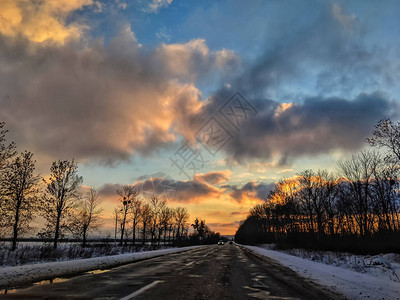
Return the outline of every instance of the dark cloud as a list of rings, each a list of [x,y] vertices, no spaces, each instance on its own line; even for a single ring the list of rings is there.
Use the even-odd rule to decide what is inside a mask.
[[[175,180],[171,178],[156,177],[152,177],[144,180],[140,180],[132,184],[136,189],[138,191],[139,195],[147,199],[153,196],[157,196],[171,202],[184,202],[188,203],[193,202],[200,202],[205,199],[214,198],[218,198],[222,195],[223,191],[205,182],[195,180],[185,181]],[[104,184],[99,190],[100,195],[105,196],[111,196],[116,195],[116,190],[122,185],[116,184]]]
[[[202,182],[205,182],[213,185],[228,181],[230,174],[231,174],[229,170],[225,171],[216,171],[210,172],[203,174],[197,174],[194,176],[195,180]]]
[[[200,202],[209,199],[217,199],[226,194],[233,198],[236,202],[241,202],[244,198],[264,200],[270,191],[274,188],[275,184],[273,183],[255,182],[251,181],[246,183],[241,186],[227,184],[218,188],[204,181],[200,181],[196,179],[185,181],[175,180],[170,177],[153,177],[143,176],[144,180],[139,180],[132,184],[141,196],[148,199],[153,196],[157,196],[171,202],[178,202],[187,203]],[[119,184],[106,184],[98,189],[101,196],[108,197],[117,197],[116,190],[122,186]],[[232,212],[232,216],[242,214],[239,212]],[[215,172],[210,172],[210,175]]]
[[[235,185],[227,185],[223,187],[226,188],[229,193],[229,195],[237,201],[240,202],[242,201],[244,197],[255,198],[257,198],[261,200],[265,200],[266,197],[271,190],[275,187],[275,183],[265,183],[261,182],[259,183],[251,181],[252,182],[248,182],[240,187],[239,187]]]
[[[369,135],[373,127],[381,118],[393,116],[397,103],[379,92],[370,94],[361,94],[353,100],[338,98],[328,98],[318,97],[306,98],[302,103],[294,104],[285,108],[277,103],[269,102],[269,108],[265,109],[254,119],[243,125],[243,129],[226,148],[227,152],[239,161],[244,158],[270,158],[273,154],[280,153],[281,164],[287,164],[290,159],[301,156],[327,153],[337,150],[357,150],[363,146],[365,137]]]
[[[337,150],[356,151],[365,145],[364,140],[371,132],[374,126],[380,119],[388,117],[397,118],[399,107],[398,103],[383,92],[361,93],[353,99],[349,99],[338,97],[306,97],[300,102],[282,103],[268,99],[250,99],[258,111],[254,118],[249,118],[241,123],[240,131],[234,129],[221,115],[215,114],[227,98],[228,90],[221,90],[212,97],[212,101],[204,107],[202,113],[194,116],[192,124],[199,124],[211,116],[217,116],[223,126],[232,133],[233,139],[223,149],[229,158],[241,163],[253,159],[269,159],[278,157],[280,167],[290,165],[294,159],[306,155],[315,155],[333,152]],[[236,112],[240,115],[240,111]]]
[[[242,215],[244,213],[240,212],[232,212],[231,215],[234,216]]]
[[[102,185],[98,190],[99,195],[100,195],[104,197],[108,197],[117,196],[117,189],[121,188],[121,185],[119,184],[114,184],[109,183]]]
[[[388,117],[397,118],[398,102],[379,90],[388,82],[392,81],[395,75],[385,55],[386,51],[378,45],[367,45],[363,38],[365,34],[359,19],[347,12],[339,6],[330,2],[314,2],[318,10],[314,10],[306,21],[300,19],[299,11],[309,8],[309,4],[295,4],[299,9],[285,11],[286,17],[275,21],[276,35],[256,59],[243,65],[243,71],[232,80],[230,90],[224,87],[217,91],[199,114],[191,117],[191,126],[198,127],[211,116],[217,116],[225,128],[233,134],[234,139],[223,148],[229,158],[241,163],[253,159],[269,159],[278,157],[279,165],[290,165],[294,159],[306,155],[315,155],[329,153],[336,150],[355,151],[361,148],[378,120]],[[218,110],[235,90],[239,90],[258,110],[257,116],[246,121],[241,126],[239,133],[218,114]],[[315,96],[305,95],[295,91],[300,90],[310,90]],[[291,103],[286,105],[281,102]]]

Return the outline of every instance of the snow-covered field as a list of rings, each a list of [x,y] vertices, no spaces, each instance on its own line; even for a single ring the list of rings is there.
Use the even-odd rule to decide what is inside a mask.
[[[143,259],[180,252],[196,248],[202,246],[189,246],[191,247],[173,248],[142,252],[121,254],[117,255],[84,259],[79,259],[66,261],[21,265],[23,266],[6,267],[0,268],[0,287],[10,287],[22,285],[47,279],[69,276],[80,273],[101,269],[105,269]]]
[[[349,299],[400,299],[400,255],[396,254],[387,254],[372,256],[362,256],[343,253],[338,253],[319,251],[309,251],[296,249],[290,250],[286,250],[285,252],[272,250],[270,245],[261,245],[261,247],[249,246],[243,246],[254,252],[268,257],[274,259],[295,271],[300,275],[310,279],[322,285],[330,287],[333,290],[344,295]]]

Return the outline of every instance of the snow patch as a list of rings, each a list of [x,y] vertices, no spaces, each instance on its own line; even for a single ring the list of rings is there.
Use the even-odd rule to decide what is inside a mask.
[[[326,286],[350,299],[400,299],[400,282],[396,276],[400,270],[399,261],[400,257],[395,254],[388,254],[361,258],[354,255],[338,259],[335,255],[324,255],[311,251],[307,251],[296,249],[291,251],[299,255],[296,256],[260,247],[241,245],[256,253],[270,258],[293,270],[302,276],[322,285]],[[390,273],[395,271],[396,275],[391,276]],[[307,256],[306,259],[298,256]]]

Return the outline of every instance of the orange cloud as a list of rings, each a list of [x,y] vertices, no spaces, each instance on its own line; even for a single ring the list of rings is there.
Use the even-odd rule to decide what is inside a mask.
[[[73,23],[67,24],[67,17],[73,12],[96,3],[92,0],[44,0],[40,1],[22,0],[2,0],[0,14],[0,33],[7,36],[16,36],[21,35],[34,42],[39,42],[49,41],[62,44],[69,39],[76,39],[81,35],[85,27],[83,24]]]
[[[210,51],[204,39],[194,39],[186,43],[172,44],[162,44],[157,50],[157,54],[160,60],[167,62],[165,66],[171,74],[183,80],[194,80],[201,74],[210,69],[221,70],[236,66],[239,62],[239,58],[234,51],[225,49],[218,51]]]

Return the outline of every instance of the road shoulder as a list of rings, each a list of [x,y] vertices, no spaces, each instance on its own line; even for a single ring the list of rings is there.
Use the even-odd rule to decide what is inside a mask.
[[[337,267],[321,263],[308,260],[277,251],[264,249],[260,247],[243,245],[239,245],[261,258],[275,261],[280,264],[291,269],[300,276],[325,288],[333,293],[341,294],[350,299],[400,299],[400,284],[396,282],[385,280],[368,275]]]

